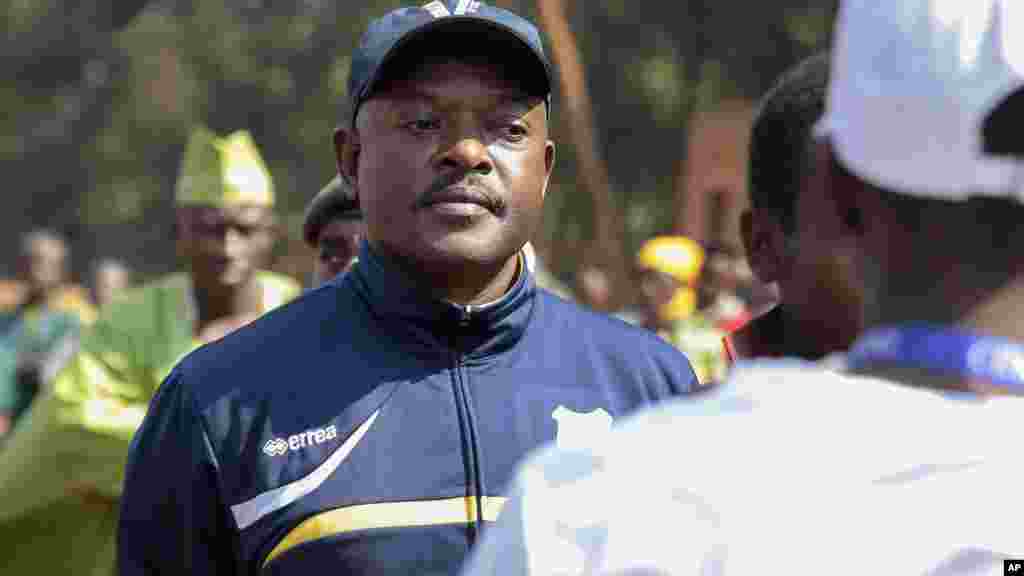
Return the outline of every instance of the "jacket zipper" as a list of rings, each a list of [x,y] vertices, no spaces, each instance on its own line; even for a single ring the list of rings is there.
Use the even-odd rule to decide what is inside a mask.
[[[475,505],[475,519],[471,524],[471,545],[478,539],[483,519],[482,514],[483,484],[480,466],[480,453],[474,413],[470,400],[465,376],[463,372],[462,359],[458,337],[460,331],[468,328],[473,310],[468,307],[459,307],[459,317],[457,330],[452,337],[452,362],[453,386],[464,442],[464,452],[467,459],[467,480],[469,495]]]

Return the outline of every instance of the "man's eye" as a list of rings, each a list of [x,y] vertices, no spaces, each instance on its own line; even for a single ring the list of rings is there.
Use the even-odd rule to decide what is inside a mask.
[[[197,230],[200,234],[212,236],[219,236],[223,234],[227,227],[221,223],[213,222],[202,222],[197,226]]]
[[[528,136],[528,130],[523,125],[512,123],[514,124],[507,124],[502,127],[501,131],[503,138],[511,142],[520,142]]]
[[[406,127],[415,132],[428,132],[438,130],[440,127],[440,122],[436,119],[425,118],[421,119],[418,119],[408,123]]]

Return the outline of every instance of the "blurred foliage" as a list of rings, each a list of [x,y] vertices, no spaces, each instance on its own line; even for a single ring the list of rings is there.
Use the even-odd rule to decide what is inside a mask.
[[[219,130],[249,128],[263,149],[279,190],[281,216],[290,237],[280,252],[310,258],[299,246],[297,225],[305,203],[334,172],[331,134],[338,120],[351,52],[368,20],[404,3],[394,0],[298,0],[289,3],[264,0],[0,0],[0,22],[8,43],[0,62],[8,81],[0,89],[0,102],[8,111],[0,121],[0,163],[9,184],[0,229],[0,261],[11,274],[16,236],[34,226],[52,226],[73,240],[76,272],[83,273],[91,259],[101,256],[122,257],[147,276],[175,267],[171,205],[173,185],[189,124],[200,120]],[[609,171],[617,209],[627,215],[627,255],[648,235],[671,228],[676,211],[673,191],[686,147],[686,126],[691,114],[724,98],[755,99],[784,68],[827,45],[836,0],[681,0],[677,2],[602,1],[568,3],[586,69],[600,149]],[[592,233],[590,197],[580,187],[572,149],[562,146],[548,199],[541,247],[562,245],[564,255]],[[531,0],[498,0],[494,3],[532,17],[537,13]],[[560,276],[571,277],[574,262],[564,257],[548,263]],[[568,143],[565,124],[555,121],[554,139]]]

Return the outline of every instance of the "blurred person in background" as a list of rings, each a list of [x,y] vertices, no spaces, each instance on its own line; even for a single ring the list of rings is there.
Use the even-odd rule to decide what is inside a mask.
[[[822,213],[823,224],[854,241],[864,329],[840,363],[812,363],[795,359],[755,361],[735,368],[727,382],[704,395],[660,404],[586,446],[556,447],[534,457],[521,470],[514,493],[497,525],[490,528],[469,574],[655,574],[666,575],[805,574],[845,574],[1012,575],[1013,559],[1024,558],[1020,423],[1024,405],[1024,192],[1022,185],[1024,100],[1024,16],[1016,0],[843,0],[836,26],[826,110],[814,129],[811,161],[832,209]],[[664,457],[688,438],[710,439],[680,458]]]
[[[730,352],[735,357],[763,357],[794,356],[815,361],[831,353],[846,350],[861,328],[859,279],[854,267],[854,243],[833,224],[837,207],[823,187],[826,181],[816,173],[811,128],[823,113],[829,73],[829,54],[818,54],[786,71],[762,99],[752,127],[749,162],[751,209],[743,214],[741,228],[745,246],[752,267],[760,280],[778,285],[782,303],[728,337]]]
[[[26,234],[22,240],[18,263],[18,283],[12,284],[10,300],[0,313],[0,436],[6,434],[29,406],[39,391],[42,382],[52,377],[75,350],[81,324],[93,319],[94,311],[77,287],[68,285],[69,251],[66,241],[52,231],[40,229]]]
[[[132,283],[132,273],[128,266],[122,261],[114,258],[102,258],[93,265],[92,284],[92,296],[96,306],[101,308],[109,304],[114,297],[128,289]]]
[[[531,242],[528,242],[524,245],[522,250],[525,262],[530,271],[533,272],[537,286],[542,288],[566,300],[573,300],[574,296],[571,289],[556,276],[547,266]]]
[[[16,553],[0,554],[0,574],[68,574],[113,575],[118,501],[129,443],[157,387],[176,361],[189,351],[217,339],[300,294],[300,286],[293,280],[259,270],[256,263],[265,261],[275,235],[273,182],[249,134],[240,131],[222,138],[199,126],[189,138],[176,188],[176,221],[177,249],[186,270],[127,291],[104,308],[95,324],[83,332],[79,351],[39,396],[0,454],[0,536]]]
[[[360,240],[364,234],[365,228],[358,201],[350,186],[339,176],[335,176],[314,198],[307,207],[303,225],[303,238],[307,245],[317,252],[314,270],[314,286],[328,281],[347,269],[357,260]]]
[[[637,254],[636,266],[639,272],[642,301],[639,324],[655,332],[684,352],[689,359],[702,385],[708,385],[724,377],[727,366],[727,356],[722,342],[725,332],[717,326],[715,320],[697,308],[702,300],[711,300],[715,294],[712,283],[702,278],[706,255],[705,249],[698,242],[683,236],[659,236],[645,242]]]
[[[611,282],[606,272],[598,266],[585,266],[577,273],[576,299],[580,303],[598,311],[608,312],[611,298]]]
[[[727,333],[750,320],[750,303],[747,298],[747,286],[752,280],[752,274],[743,258],[731,250],[719,247],[707,249],[707,257],[698,292],[698,309],[713,325]]]

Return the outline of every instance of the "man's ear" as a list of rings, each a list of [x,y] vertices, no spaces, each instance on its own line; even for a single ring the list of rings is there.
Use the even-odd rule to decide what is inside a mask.
[[[553,170],[556,155],[555,154],[555,145],[553,141],[547,140],[545,147],[545,174],[544,185],[542,191],[542,199],[546,196],[548,186]]]
[[[360,148],[358,133],[354,128],[350,129],[343,127],[337,127],[334,133],[334,142],[338,172],[341,177],[351,186],[357,199],[359,198],[358,177],[358,167]]]
[[[767,284],[778,281],[782,269],[785,244],[785,235],[780,224],[776,218],[746,209],[741,216],[741,235],[748,260],[752,269],[760,281]]]

